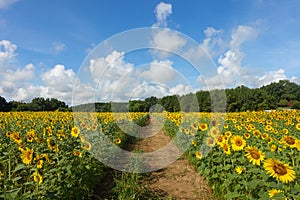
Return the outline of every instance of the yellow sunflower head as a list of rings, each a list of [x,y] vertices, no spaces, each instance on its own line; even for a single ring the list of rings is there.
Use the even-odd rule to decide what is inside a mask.
[[[256,147],[249,146],[245,149],[247,153],[245,156],[246,156],[249,160],[252,164],[256,165],[260,165],[260,163],[264,158],[264,153],[258,150]]]
[[[299,130],[300,130],[300,123],[297,123],[296,125],[296,129]]]
[[[247,139],[248,139],[252,136],[248,133],[244,133],[244,137]]]
[[[203,157],[202,153],[200,151],[196,151],[195,155],[197,159],[200,159],[200,161]]]
[[[206,145],[210,147],[213,147],[215,144],[215,139],[211,137],[207,137],[206,140]]]
[[[289,132],[290,131],[286,128],[285,128],[281,131],[285,134],[288,134]]]
[[[239,174],[241,174],[243,172],[243,168],[241,166],[237,166],[235,169],[235,171]]]
[[[208,125],[205,123],[200,123],[199,122],[198,127],[201,131],[206,131],[208,129]]]
[[[39,185],[42,184],[43,180],[42,176],[37,172],[35,172],[33,173],[34,179],[35,180],[33,181],[38,182]]]
[[[233,135],[235,136],[232,136],[230,140],[232,148],[235,151],[239,151],[243,150],[244,146],[245,148],[246,142],[243,138],[244,137],[237,135]]]
[[[228,138],[230,138],[232,135],[231,131],[227,131],[223,134]]]
[[[255,137],[258,138],[260,137],[261,133],[259,130],[255,130],[252,132]]]
[[[223,143],[222,147],[224,151],[227,155],[230,155],[231,153],[230,147],[228,143]]]
[[[276,147],[277,149],[276,145],[273,144],[272,146],[271,144],[270,151],[273,152],[276,150]]]
[[[121,143],[121,139],[119,138],[118,137],[115,141],[116,144],[120,144]]]
[[[37,164],[37,168],[40,169],[42,168],[43,164],[44,161],[42,160],[38,160],[36,166]]]
[[[295,180],[296,176],[295,172],[292,167],[285,163],[272,158],[268,158],[264,163],[264,168],[271,177],[276,178],[276,179],[285,183],[291,182]]]
[[[85,150],[90,151],[92,146],[91,145],[90,143],[86,141],[85,143],[84,141],[83,148]]]
[[[25,150],[21,148],[20,149],[22,153],[20,157],[21,157],[23,163],[25,164],[29,164],[31,163],[33,159],[33,155],[34,151],[33,150],[28,148],[27,146],[26,149],[27,150]]]
[[[72,128],[71,135],[75,138],[77,138],[79,136],[80,130],[80,129],[75,126]]]
[[[262,133],[262,135],[261,136],[263,140],[268,139],[269,135],[266,133]]]
[[[296,143],[297,139],[291,136],[284,136],[281,140],[281,142],[290,147],[291,148],[295,148],[296,147]]]
[[[284,191],[280,190],[279,190],[272,188],[274,189],[269,190],[268,193],[269,197],[271,198],[280,193]]]

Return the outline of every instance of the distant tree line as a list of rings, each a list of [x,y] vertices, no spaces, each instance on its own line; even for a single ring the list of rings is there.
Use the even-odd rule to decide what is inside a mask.
[[[7,102],[6,99],[0,96],[0,110],[1,112],[20,111],[57,111],[55,110],[62,111],[69,111],[71,110],[66,103],[57,99],[53,98],[49,99],[50,98],[40,98],[40,97],[32,99],[32,101],[28,103],[23,102],[13,101]]]
[[[144,100],[132,100],[127,103],[115,103],[111,102],[105,103],[93,103],[81,105],[73,107],[75,110],[105,112],[121,112],[125,111],[140,112],[147,112],[156,104],[162,105],[154,111],[161,111],[165,110],[170,112],[183,111],[189,112],[190,111],[200,111],[204,112],[219,111],[237,112],[251,110],[249,111],[267,110],[276,109],[280,107],[295,109],[300,109],[300,86],[288,80],[281,80],[281,81],[258,88],[251,89],[245,86],[239,86],[233,89],[205,91],[199,91],[194,94],[192,93],[180,96],[176,95],[166,96],[161,98],[151,97],[147,98]],[[212,102],[212,96],[214,99]]]
[[[53,98],[52,99],[36,98],[29,103],[17,102],[16,101],[8,102],[2,97],[0,97],[0,111],[52,111],[57,110],[64,111],[68,111],[72,110],[77,111],[115,112],[124,112],[128,111],[135,112],[161,111],[167,111],[171,112],[182,111],[188,112],[195,111],[208,112],[215,111],[228,112],[268,110],[275,109],[281,107],[295,109],[300,109],[300,86],[288,80],[283,80],[258,88],[254,88],[252,89],[242,85],[232,89],[205,91],[200,91],[180,96],[181,95],[173,95],[160,98],[154,97],[150,97],[143,100],[132,100],[127,103],[121,102],[101,102],[84,104],[68,108],[68,106],[63,102]]]

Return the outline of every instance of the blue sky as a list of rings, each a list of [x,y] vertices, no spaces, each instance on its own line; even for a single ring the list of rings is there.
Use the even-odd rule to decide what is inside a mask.
[[[122,101],[154,95],[159,96],[176,93],[182,94],[208,88],[222,88],[235,87],[242,84],[251,87],[257,87],[286,78],[300,84],[300,56],[300,2],[296,0],[279,0],[275,1],[267,0],[202,0],[172,1],[138,0],[125,1],[119,0],[92,0],[82,1],[60,0],[0,0],[0,95],[8,100],[29,101],[34,97],[57,98],[66,102],[71,105],[75,90],[76,104],[95,100],[94,97],[101,101],[117,100]],[[125,52],[112,45],[106,55],[90,54],[95,47],[102,48],[99,44],[117,34],[140,27],[165,28],[176,31],[164,32],[160,30],[150,36],[154,47],[162,46],[171,51],[184,48],[188,37],[198,43],[198,47],[182,53],[193,60],[202,53],[201,49],[205,49],[212,59],[215,68],[202,69],[201,74],[189,63],[181,57],[169,55],[165,55],[146,49],[134,52]],[[81,66],[86,64],[91,81],[87,83],[82,80],[84,71]],[[110,63],[112,68],[105,71],[104,76],[100,77],[101,68],[107,67],[111,58],[115,63]],[[135,37],[128,39],[129,44],[135,42]]]

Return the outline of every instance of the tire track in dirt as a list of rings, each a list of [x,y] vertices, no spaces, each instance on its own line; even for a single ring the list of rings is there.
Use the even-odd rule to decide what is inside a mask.
[[[173,199],[194,199],[209,200],[213,199],[212,192],[210,188],[207,184],[205,178],[199,175],[194,168],[188,161],[184,155],[171,164],[162,169],[152,172],[150,172],[149,176],[145,176],[143,181],[143,185],[147,186],[150,190],[159,194],[167,199],[171,197]],[[153,152],[160,149],[171,142],[171,140],[162,130],[162,125],[155,117],[151,117],[151,120],[148,126],[144,127],[145,135],[153,135],[150,137],[146,138],[139,141],[134,145],[134,149],[139,150],[143,152]],[[145,163],[147,165],[156,165],[150,161]]]

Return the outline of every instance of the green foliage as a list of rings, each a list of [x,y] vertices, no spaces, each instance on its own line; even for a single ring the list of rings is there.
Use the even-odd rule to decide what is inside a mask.
[[[293,109],[298,109],[299,111],[300,107],[300,102],[298,101],[294,101],[291,107]]]
[[[289,103],[288,100],[284,99],[281,99],[278,104],[279,107],[287,107],[288,103]]]

